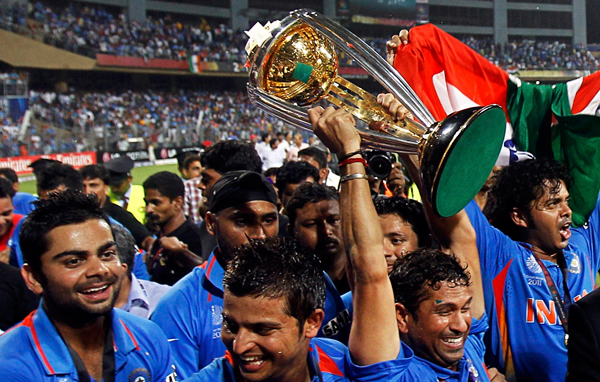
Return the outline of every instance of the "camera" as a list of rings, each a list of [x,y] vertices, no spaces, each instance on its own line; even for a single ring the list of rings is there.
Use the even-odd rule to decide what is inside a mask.
[[[368,164],[367,171],[368,174],[379,179],[384,179],[388,177],[392,169],[392,164],[394,161],[394,157],[389,153],[384,151],[378,150],[365,150],[363,153],[364,158]]]

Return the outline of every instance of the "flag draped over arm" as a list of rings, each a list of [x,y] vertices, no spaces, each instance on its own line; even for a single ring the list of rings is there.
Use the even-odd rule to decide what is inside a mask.
[[[583,224],[595,206],[600,186],[600,132],[600,117],[595,116],[600,105],[600,72],[565,83],[553,85],[537,85],[525,82],[505,72],[463,43],[431,24],[411,28],[408,44],[399,46],[394,66],[410,85],[438,121],[449,113],[469,107],[499,104],[505,111],[509,122],[505,139],[505,148],[501,154],[507,159],[498,161],[505,165],[521,157],[514,147],[540,157],[553,157],[566,165],[570,169],[573,180],[571,191],[571,204],[574,224],[578,226]]]

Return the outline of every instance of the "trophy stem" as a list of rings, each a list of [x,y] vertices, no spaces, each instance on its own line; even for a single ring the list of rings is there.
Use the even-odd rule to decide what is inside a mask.
[[[284,101],[248,83],[247,87],[249,98],[262,110],[275,116],[296,127],[312,132],[312,126],[309,120],[307,112],[304,108]],[[387,134],[361,127],[357,127],[358,132],[361,137],[362,147],[382,150],[406,154],[417,154],[417,143],[413,136],[401,137]]]

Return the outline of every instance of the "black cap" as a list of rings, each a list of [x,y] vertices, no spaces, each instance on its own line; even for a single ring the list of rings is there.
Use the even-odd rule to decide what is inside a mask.
[[[217,213],[227,208],[237,206],[250,201],[260,200],[269,202],[275,204],[277,203],[277,196],[271,183],[265,177],[258,173],[249,171],[233,171],[225,174],[214,184],[210,197],[209,206],[209,210],[213,213]]]
[[[108,170],[109,174],[109,185],[119,185],[130,176],[130,171],[134,166],[134,162],[129,156],[123,155],[104,163],[104,167]]]
[[[60,162],[56,160],[43,158],[40,158],[30,163],[28,166],[33,169],[33,172],[36,177],[37,178],[42,171],[51,164],[54,163],[60,163]]]

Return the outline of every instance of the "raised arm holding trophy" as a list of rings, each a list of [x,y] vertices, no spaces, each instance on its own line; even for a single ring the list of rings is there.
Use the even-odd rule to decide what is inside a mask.
[[[247,33],[250,37],[247,47],[250,70],[248,88],[249,97],[262,109],[297,127],[312,131],[306,108],[325,100],[344,109],[366,123],[379,122],[383,128],[380,132],[357,126],[363,146],[406,154],[418,154],[421,176],[426,192],[435,212],[442,217],[452,216],[463,208],[476,194],[485,182],[495,163],[503,142],[506,120],[503,110],[497,105],[471,108],[456,112],[437,122],[398,72],[367,44],[343,27],[315,11],[303,9],[290,12],[289,17],[262,26],[258,23]],[[338,61],[336,49],[343,51],[351,57],[385,88],[404,104],[417,120],[404,119],[396,124],[372,95],[338,75]]]

